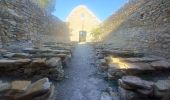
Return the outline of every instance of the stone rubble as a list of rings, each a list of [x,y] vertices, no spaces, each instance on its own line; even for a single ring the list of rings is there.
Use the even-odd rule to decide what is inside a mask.
[[[48,45],[48,49],[47,47],[38,48],[26,48],[24,49],[20,52],[12,52],[9,50],[6,51],[0,54],[2,55],[0,59],[0,74],[3,75],[7,75],[16,76],[24,78],[30,78],[39,77],[39,78],[43,77],[47,77],[54,80],[62,80],[64,77],[64,70],[63,68],[68,66],[71,58],[71,53],[74,48],[74,45],[72,44],[67,44],[66,47],[68,48],[64,49],[65,45],[65,44],[54,43],[53,45],[51,44]],[[54,49],[50,49],[50,47],[57,47],[57,45],[60,45],[60,47]]]
[[[7,83],[5,84],[10,85],[8,88],[9,89],[2,89],[4,90],[0,92],[0,99],[3,100],[55,100],[54,92],[54,88],[55,88],[53,84],[51,82],[50,83],[48,78],[42,78],[37,81],[33,82],[24,80],[18,80]],[[51,99],[52,98],[54,99]]]
[[[128,99],[130,98],[126,96],[131,94],[129,93],[132,92],[136,94],[133,94],[133,98],[137,97],[138,98],[137,100],[139,99],[140,100],[141,98],[142,97],[148,100],[149,98],[153,98],[158,99],[162,98],[167,94],[170,89],[170,80],[159,80],[156,82],[154,82],[143,80],[141,78],[134,76],[123,76],[120,80],[119,78],[120,94],[122,94],[127,95],[122,97],[126,97],[127,100],[135,100],[133,99]],[[129,92],[124,92],[126,91],[131,91]]]
[[[96,51],[96,64],[99,69],[100,69],[104,76],[105,77],[110,80],[116,80],[118,84],[118,93],[120,97],[120,100],[160,100],[163,98],[167,98],[169,94],[170,88],[170,81],[168,77],[167,76],[170,70],[170,64],[169,59],[164,58],[158,56],[145,54],[134,50],[129,49],[113,48],[109,47],[109,44],[94,44],[94,47]],[[144,80],[143,77],[148,78],[147,80]],[[161,76],[163,72],[165,76]],[[99,55],[103,55],[100,58]]]
[[[96,50],[96,59],[98,59],[97,63],[98,63],[99,68],[105,71],[110,79],[113,78],[115,78],[115,76],[121,77],[121,76],[126,74],[127,75],[136,75],[146,73],[156,73],[162,71],[166,71],[170,70],[170,62],[168,62],[168,59],[151,55],[147,55],[146,57],[146,54],[133,50],[128,49],[112,48],[108,48],[110,47],[105,44],[103,44],[103,47],[100,47],[101,44],[99,45],[96,44],[94,47]],[[99,58],[99,55],[103,55],[103,57]],[[106,45],[106,47],[104,46]]]

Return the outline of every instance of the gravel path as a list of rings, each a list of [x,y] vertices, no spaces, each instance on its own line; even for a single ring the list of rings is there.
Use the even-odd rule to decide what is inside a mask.
[[[56,88],[57,90],[57,100],[100,100],[102,91],[106,90],[107,86],[108,87],[106,82],[102,79],[100,78],[96,75],[97,71],[97,69],[94,65],[94,54],[95,54],[92,46],[88,44],[78,44],[75,49],[73,53],[73,56],[69,66],[65,69],[66,79],[58,83]]]

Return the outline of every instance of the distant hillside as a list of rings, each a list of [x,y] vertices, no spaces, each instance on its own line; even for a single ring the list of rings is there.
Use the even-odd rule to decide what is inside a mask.
[[[121,9],[111,16],[102,24],[104,41],[108,43],[112,43],[116,46],[127,48],[131,48],[141,50],[148,51],[151,53],[156,53],[163,56],[169,57],[170,49],[170,0],[129,0],[129,2],[123,7]]]

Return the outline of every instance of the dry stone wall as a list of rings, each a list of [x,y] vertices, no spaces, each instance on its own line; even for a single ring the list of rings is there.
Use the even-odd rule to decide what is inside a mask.
[[[136,2],[132,1],[125,6],[126,7],[121,8],[121,12],[119,12],[111,16],[103,25],[105,30],[109,31],[108,35],[105,39],[107,43],[119,44],[115,46],[117,46],[125,48],[131,48],[147,52],[148,53],[152,53],[169,58],[170,58],[169,54],[170,52],[170,5],[170,1],[168,0],[140,0]],[[124,16],[120,19],[119,15],[127,15],[125,16]],[[114,25],[116,25],[116,29],[113,29]],[[120,24],[116,24],[121,21],[119,20],[122,20]],[[133,9],[134,7],[135,5],[135,9]]]
[[[6,44],[12,41],[24,41],[33,40],[37,43],[39,44],[43,39],[40,37],[44,37],[43,35],[47,36],[51,35],[55,35],[57,41],[57,37],[59,33],[60,32],[62,33],[60,34],[67,34],[67,31],[63,31],[61,32],[61,30],[65,30],[67,29],[65,24],[57,18],[53,16],[48,12],[43,10],[30,0],[0,0],[0,30],[1,42]],[[60,30],[54,30],[58,27],[60,27]]]

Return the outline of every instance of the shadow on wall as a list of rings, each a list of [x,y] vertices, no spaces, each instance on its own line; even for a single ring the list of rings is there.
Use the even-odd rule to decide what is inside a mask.
[[[111,16],[105,21],[104,22],[102,25],[103,31],[103,36],[101,37],[105,37],[102,39],[107,41],[107,38],[108,40],[110,36],[114,34],[114,32],[116,32],[122,25],[123,24],[127,21],[129,16],[136,12],[139,8],[144,2],[146,0],[141,0],[139,1],[141,2],[137,2],[140,0],[136,0],[137,1],[132,1],[127,3],[120,9],[114,14]]]
[[[169,40],[170,32],[169,28],[170,20],[169,14],[170,10],[168,7],[170,6],[170,1],[168,0],[136,0],[136,2],[130,2],[128,3],[115,14],[108,18],[104,23],[102,27],[104,31],[104,41],[108,43],[112,43],[117,46],[125,48],[132,48],[132,49],[144,51],[146,53],[153,53],[158,55],[159,56],[163,56],[169,58],[170,58],[170,42]]]

